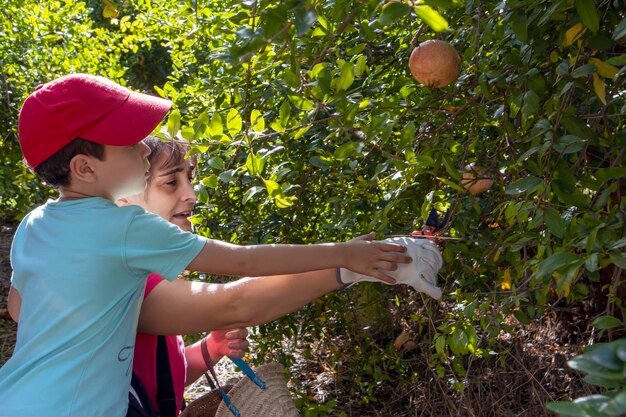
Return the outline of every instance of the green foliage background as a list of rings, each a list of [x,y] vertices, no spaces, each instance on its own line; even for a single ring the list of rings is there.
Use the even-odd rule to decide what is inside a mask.
[[[452,213],[446,234],[463,239],[443,243],[445,264],[441,277],[445,300],[457,306],[443,312],[430,302],[406,318],[428,363],[443,376],[445,368],[453,370],[452,384],[461,388],[467,358],[486,356],[509,315],[526,324],[545,315],[549,305],[591,303],[598,318],[594,324],[611,338],[624,332],[624,296],[626,184],[625,147],[626,11],[620,0],[490,1],[435,0],[392,2],[373,0],[204,0],[46,1],[4,0],[0,13],[0,192],[0,218],[16,219],[51,195],[22,164],[16,132],[19,105],[36,85],[72,71],[103,75],[138,89],[167,97],[176,103],[161,135],[185,137],[201,157],[197,190],[201,206],[195,219],[200,234],[237,243],[276,242],[304,243],[345,240],[374,229],[382,237],[420,229],[431,207]],[[361,342],[347,365],[339,365],[339,348],[332,345],[337,335],[348,333],[359,341],[374,337],[350,324],[363,296],[348,292],[327,297],[295,315],[260,329],[258,360],[283,349],[282,360],[294,364],[287,346],[318,341],[335,365],[347,367],[356,382],[353,395],[367,402],[377,401],[376,391],[391,369],[407,380],[418,376],[401,374],[405,365],[389,343],[400,326],[389,322],[380,329],[389,342],[382,353]],[[414,36],[418,42],[433,38],[449,41],[462,57],[461,75],[453,86],[430,91],[413,81],[407,66]],[[463,167],[473,162],[486,168],[496,181],[491,190],[474,198],[459,185]],[[421,297],[392,288],[376,288],[364,298],[380,305],[423,305]],[[315,407],[301,390],[303,407]]]

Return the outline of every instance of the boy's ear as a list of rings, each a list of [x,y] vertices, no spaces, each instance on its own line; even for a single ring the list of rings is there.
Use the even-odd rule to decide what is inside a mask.
[[[70,160],[69,167],[72,176],[72,180],[76,180],[87,183],[93,183],[97,181],[96,171],[93,162],[93,157],[87,155],[81,154],[77,154]]]

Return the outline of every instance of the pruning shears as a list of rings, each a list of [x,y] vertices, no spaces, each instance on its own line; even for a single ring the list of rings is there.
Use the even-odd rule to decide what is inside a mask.
[[[438,236],[440,232],[444,229],[449,219],[449,208],[446,212],[444,217],[442,221],[439,221],[439,216],[437,212],[434,208],[431,208],[429,215],[422,229],[423,230],[419,230],[413,231],[408,235],[413,238],[427,238],[437,244],[439,244],[441,237]]]
[[[443,220],[439,221],[439,216],[437,212],[434,208],[431,208],[429,215],[422,229],[413,231],[409,235],[410,238],[423,238],[428,239],[437,244],[441,243],[441,240],[462,240],[459,238],[440,236],[441,231],[445,228],[448,222],[450,214],[449,209],[447,210]],[[404,237],[395,235],[394,237]]]

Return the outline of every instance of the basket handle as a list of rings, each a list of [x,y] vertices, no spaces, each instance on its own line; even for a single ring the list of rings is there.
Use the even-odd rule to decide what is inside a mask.
[[[223,401],[231,412],[235,417],[241,417],[239,410],[233,405],[230,398],[221,386],[213,368],[214,364],[210,357],[206,343],[206,338],[203,338],[201,342],[201,351],[206,365],[209,371],[214,379]],[[205,371],[205,376],[210,386],[215,390],[215,384],[213,384],[210,378]]]
[[[266,389],[266,384],[249,366],[243,359],[228,357],[233,363],[241,369],[244,374],[258,386],[262,389]]]

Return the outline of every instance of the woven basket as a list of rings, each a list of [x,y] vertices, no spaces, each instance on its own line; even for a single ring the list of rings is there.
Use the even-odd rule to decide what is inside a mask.
[[[190,402],[179,415],[179,417],[214,417],[218,407],[222,401],[221,395],[218,389],[213,389],[213,390]],[[222,387],[227,394],[232,389],[233,385],[226,385]]]
[[[290,395],[284,375],[284,366],[274,363],[272,364],[262,365],[254,369],[256,373],[266,384],[266,389],[261,389],[247,377],[242,378],[233,386],[224,387],[231,399],[233,405],[240,411],[241,417],[300,417],[300,416]],[[214,390],[191,402],[179,417],[233,417],[233,415],[221,398],[218,390]]]

